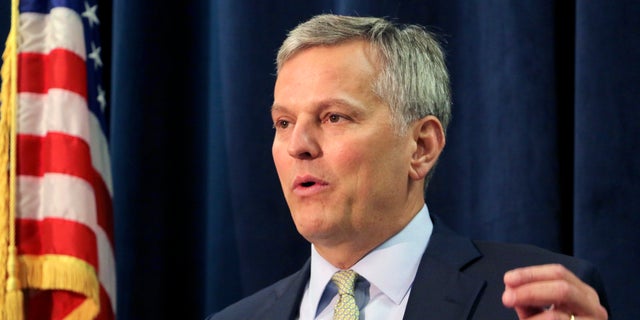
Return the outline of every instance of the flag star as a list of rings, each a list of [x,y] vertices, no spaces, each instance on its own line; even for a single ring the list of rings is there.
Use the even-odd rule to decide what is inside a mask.
[[[96,48],[95,44],[92,41],[91,46],[92,49],[91,52],[88,56],[90,59],[94,60],[94,68],[98,69],[97,68],[102,66],[102,61],[100,56],[101,48],[99,47]]]
[[[105,112],[106,104],[107,104],[105,96],[105,91],[101,88],[100,84],[98,87],[98,91],[97,100],[100,105],[100,108],[103,113]]]
[[[81,15],[86,18],[87,18],[89,23],[90,27],[93,27],[93,24],[99,25],[99,20],[97,16],[97,10],[98,6],[97,5],[91,6],[85,0],[84,4],[85,6],[85,10]]]

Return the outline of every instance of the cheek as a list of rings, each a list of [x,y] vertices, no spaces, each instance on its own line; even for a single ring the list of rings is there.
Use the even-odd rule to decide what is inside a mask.
[[[287,174],[287,168],[293,167],[287,162],[290,162],[292,158],[287,155],[286,150],[281,149],[276,143],[272,148],[272,156],[275,167],[279,178],[281,183],[283,183],[285,178]]]
[[[389,155],[390,150],[383,148],[379,144],[362,142],[363,143],[355,143],[340,147],[333,155],[333,163],[337,166],[333,167],[338,171],[339,178],[344,178],[350,176],[355,179],[354,183],[361,184],[366,184],[370,187],[380,179],[385,177],[390,174],[394,166],[398,167],[398,161],[397,156]]]
[[[276,166],[282,168],[283,168],[282,164],[286,163],[286,161],[291,157],[288,155],[287,148],[287,143],[279,139],[275,138],[273,143],[272,146],[272,157]]]
[[[388,141],[381,141],[381,143],[374,143],[367,146],[364,145],[356,151],[352,151],[349,156],[344,159],[353,172],[358,172],[358,180],[367,184],[363,187],[374,189],[372,191],[381,189],[386,190],[401,187],[405,180],[403,177],[408,177],[408,168],[409,160],[404,154],[404,150],[397,144],[393,145]],[[395,190],[399,192],[400,188]]]
[[[343,175],[356,173],[364,169],[363,167],[371,165],[370,152],[367,151],[363,144],[350,144],[339,146],[333,153],[326,152],[327,155],[331,154],[332,159],[330,161],[335,164],[339,173]]]

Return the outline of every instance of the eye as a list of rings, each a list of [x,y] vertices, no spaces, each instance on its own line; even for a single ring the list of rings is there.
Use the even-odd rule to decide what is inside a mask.
[[[285,129],[289,126],[290,122],[286,120],[278,120],[274,123],[273,127],[276,129]]]
[[[333,114],[329,114],[325,117],[323,122],[327,123],[338,123],[347,119],[346,117],[340,114],[332,113]]]

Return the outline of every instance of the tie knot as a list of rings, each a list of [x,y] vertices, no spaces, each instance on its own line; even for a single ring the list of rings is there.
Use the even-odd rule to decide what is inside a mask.
[[[335,273],[332,277],[332,282],[336,285],[338,289],[338,293],[341,295],[348,294],[353,296],[354,292],[354,284],[358,274],[354,271],[350,269],[348,270],[342,270]]]

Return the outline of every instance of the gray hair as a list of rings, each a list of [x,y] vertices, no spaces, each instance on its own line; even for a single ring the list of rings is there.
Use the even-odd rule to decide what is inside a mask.
[[[310,47],[335,45],[355,39],[361,39],[370,43],[371,47],[377,55],[380,65],[379,75],[372,85],[373,92],[389,105],[396,128],[401,132],[405,132],[411,123],[428,115],[432,115],[439,119],[445,132],[451,117],[451,103],[448,72],[445,64],[443,52],[434,34],[417,25],[399,25],[382,18],[368,17],[353,17],[330,14],[320,14],[292,29],[278,51],[276,62],[278,73],[284,63],[296,53]]]

